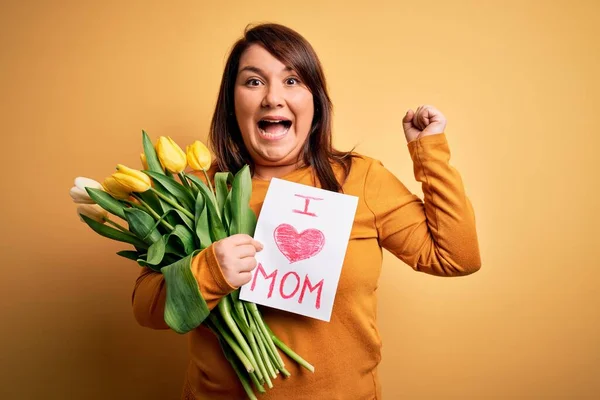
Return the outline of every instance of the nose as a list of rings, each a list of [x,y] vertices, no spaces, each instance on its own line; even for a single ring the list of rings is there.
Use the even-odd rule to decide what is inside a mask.
[[[283,88],[277,85],[268,85],[262,102],[262,106],[266,108],[281,108],[284,104]]]

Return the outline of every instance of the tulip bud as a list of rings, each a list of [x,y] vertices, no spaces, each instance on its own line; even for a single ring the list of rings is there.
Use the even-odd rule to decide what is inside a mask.
[[[102,185],[98,182],[92,179],[83,177],[77,177],[74,182],[75,186],[70,189],[70,195],[75,203],[82,204],[94,204],[95,202],[90,197],[85,189],[87,187],[98,189],[102,189]]]
[[[105,223],[108,218],[108,214],[106,210],[95,204],[82,204],[77,207],[77,212],[80,216],[80,221],[84,222],[82,217],[81,219],[81,214],[91,219],[100,223]]]
[[[210,152],[206,146],[202,142],[197,140],[192,144],[187,146],[186,150],[187,156],[187,161],[189,165],[193,170],[197,171],[204,170],[208,170],[211,165],[211,156]]]
[[[105,190],[115,198],[122,200],[129,198],[130,191],[125,187],[118,182],[117,182],[115,178],[109,175],[103,182],[103,186]]]
[[[149,168],[147,162],[146,155],[143,153],[141,153],[140,156],[141,162],[144,170],[149,170]]]
[[[156,151],[161,165],[168,171],[173,174],[179,174],[184,170],[187,164],[187,158],[185,152],[169,137],[160,136],[156,145]]]
[[[141,171],[129,168],[121,164],[118,164],[117,167],[118,172],[111,175],[121,186],[123,186],[127,191],[141,193],[146,191],[150,189],[152,183],[150,177]]]

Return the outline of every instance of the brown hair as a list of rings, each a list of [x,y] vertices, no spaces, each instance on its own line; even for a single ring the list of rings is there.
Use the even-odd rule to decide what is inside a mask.
[[[227,60],[223,74],[218,97],[210,128],[210,141],[217,160],[219,170],[236,172],[247,163],[254,171],[254,163],[244,144],[234,111],[234,89],[241,57],[244,51],[253,44],[259,44],[280,61],[295,70],[313,95],[314,115],[309,135],[303,147],[301,156],[305,164],[313,167],[321,187],[330,191],[340,192],[342,184],[336,179],[331,163],[336,163],[342,167],[345,180],[350,171],[353,153],[336,151],[332,145],[332,104],[327,91],[325,78],[321,64],[313,48],[300,34],[289,28],[276,24],[261,24],[251,28],[247,27],[244,32],[244,36],[235,43]]]

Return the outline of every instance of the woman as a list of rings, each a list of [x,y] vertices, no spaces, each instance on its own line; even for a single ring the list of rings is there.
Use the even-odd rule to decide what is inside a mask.
[[[210,139],[218,162],[217,169],[235,172],[245,164],[250,164],[253,172],[252,208],[258,215],[271,178],[275,177],[357,196],[359,201],[330,323],[264,307],[264,318],[277,336],[316,367],[314,375],[291,362],[286,363],[292,375],[290,379],[280,379],[261,399],[381,399],[381,392],[377,375],[381,344],[376,325],[376,290],[382,262],[381,247],[385,248],[416,270],[440,276],[466,275],[479,270],[480,260],[473,211],[466,196],[458,172],[449,165],[449,152],[444,131],[446,120],[440,112],[429,105],[407,112],[403,119],[403,126],[417,181],[423,182],[424,203],[374,159],[354,153],[345,153],[334,150],[331,143],[331,105],[320,63],[310,44],[296,32],[280,25],[266,24],[249,29],[235,45],[227,61],[212,122]],[[215,243],[194,258],[192,268],[202,294],[211,309],[227,294],[249,281],[256,264],[255,255],[263,246],[247,235],[235,235]],[[185,382],[183,399],[244,399],[245,395],[234,372],[222,354],[216,337],[203,325],[189,334],[191,358]],[[145,268],[137,280],[133,295],[134,315],[141,325],[156,329],[169,329],[164,321],[165,288],[162,275]]]

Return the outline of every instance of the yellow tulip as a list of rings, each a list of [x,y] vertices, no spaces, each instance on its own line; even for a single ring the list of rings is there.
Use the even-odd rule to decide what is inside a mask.
[[[208,170],[211,165],[211,155],[209,149],[200,141],[196,141],[192,144],[187,146],[186,150],[187,156],[187,161],[189,165],[193,170],[197,171],[204,170]]]
[[[147,162],[146,155],[143,153],[141,153],[140,156],[141,162],[143,166],[144,170],[149,170]]]
[[[179,174],[184,170],[187,164],[187,158],[185,152],[169,137],[160,136],[156,145],[156,151],[161,165],[168,171],[173,174]]]
[[[118,182],[117,182],[115,178],[110,176],[103,181],[103,185],[104,189],[116,199],[128,199],[130,192],[130,190],[122,185]]]
[[[108,214],[106,210],[95,204],[82,204],[77,207],[77,212],[80,216],[80,221],[84,222],[82,217],[81,219],[81,214],[91,219],[100,223],[105,223],[108,219]]]
[[[129,192],[134,192],[141,193],[146,191],[150,189],[152,183],[150,177],[141,171],[129,168],[121,164],[118,164],[117,167],[118,172],[112,174],[112,177],[122,186]]]

